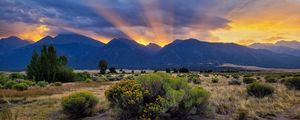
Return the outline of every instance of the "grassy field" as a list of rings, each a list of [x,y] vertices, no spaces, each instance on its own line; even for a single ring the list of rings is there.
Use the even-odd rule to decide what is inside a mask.
[[[174,76],[185,77],[189,80],[189,76],[196,76],[196,80],[201,81],[201,83],[191,82],[190,84],[194,86],[201,86],[211,93],[208,110],[205,114],[203,118],[208,119],[230,120],[237,119],[266,119],[289,120],[300,120],[300,91],[288,89],[281,81],[294,75],[300,75],[297,73],[265,73],[261,72],[259,73],[197,73],[171,74]],[[93,116],[84,119],[90,120],[107,119],[115,119],[115,115],[109,107],[106,99],[104,93],[110,86],[122,80],[132,78],[141,74],[130,75],[132,74],[125,74],[121,80],[114,80],[112,81],[108,79],[96,82],[95,81],[87,82],[79,82],[65,83],[61,86],[50,86],[42,88],[38,87],[32,87],[27,90],[22,91],[3,89],[0,90],[0,107],[1,109],[0,118],[10,120],[10,119],[17,120],[59,120],[70,119],[62,110],[61,103],[61,98],[75,92],[85,90],[90,91],[99,98],[100,102],[97,106],[99,111]],[[254,78],[263,83],[266,83],[265,76],[275,76],[279,81],[275,83],[267,83],[272,85],[275,89],[274,95],[262,98],[253,97],[248,95],[246,89],[246,84],[242,83],[241,85],[229,85],[228,82],[234,79],[237,79],[243,81],[244,77],[249,77]],[[110,75],[105,77],[120,76],[118,75]],[[214,81],[213,79],[218,79]]]

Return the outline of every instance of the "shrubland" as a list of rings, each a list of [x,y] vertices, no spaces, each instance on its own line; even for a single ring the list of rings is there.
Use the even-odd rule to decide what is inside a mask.
[[[189,85],[186,79],[178,77],[173,77],[166,74],[158,73],[156,74],[152,74],[142,75],[137,78],[136,81],[132,80],[120,82],[110,88],[105,92],[106,96],[112,107],[116,109],[116,111],[121,119],[149,119],[176,118],[183,119],[187,117],[192,114],[199,114],[205,111],[208,103],[209,92],[204,89],[200,87],[193,87]]]

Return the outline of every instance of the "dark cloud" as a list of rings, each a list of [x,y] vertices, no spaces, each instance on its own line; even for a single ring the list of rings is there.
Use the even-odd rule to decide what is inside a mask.
[[[89,0],[15,0],[1,0],[0,15],[0,19],[2,23],[23,22],[27,24],[43,24],[48,25],[56,30],[55,32],[59,33],[64,30],[60,27],[62,23],[79,29],[92,31],[99,34],[114,37],[127,36],[123,33],[109,21],[102,16],[100,16],[85,3]],[[141,4],[148,4],[147,2],[158,2],[159,9],[152,9],[149,11],[160,11],[156,13],[163,14],[164,24],[169,27],[175,27],[172,29],[179,29],[174,33],[185,33],[177,31],[186,27],[197,28],[195,25],[202,26],[201,29],[208,30],[226,27],[228,20],[219,16],[211,15],[208,10],[211,6],[215,5],[218,0],[150,0],[146,2],[144,0],[99,0],[101,7],[106,7],[118,14],[125,21],[129,23],[134,28],[145,29],[149,29],[149,25],[147,24],[144,12]]]

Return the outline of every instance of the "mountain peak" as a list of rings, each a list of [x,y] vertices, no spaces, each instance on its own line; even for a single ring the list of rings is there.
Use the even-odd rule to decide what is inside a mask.
[[[131,41],[131,42],[135,40],[133,40],[125,38],[113,38],[110,42],[116,41],[120,41],[125,42]]]
[[[296,41],[297,40],[291,41],[287,41],[284,40],[276,42],[276,44],[274,45],[287,47],[295,49],[300,49],[300,42]]]
[[[12,40],[10,39],[19,40],[23,40],[16,36],[11,36],[5,39],[9,39]]]
[[[150,43],[147,45],[146,46],[149,52],[150,51],[156,52],[162,49],[162,47],[154,43]]]
[[[83,44],[93,46],[99,47],[100,46],[104,46],[104,43],[101,42],[85,36],[77,34],[60,34],[55,37],[54,38],[50,36],[47,36],[42,39],[36,43],[37,45],[46,44],[55,44],[59,45],[64,44]]]
[[[106,44],[109,46],[114,45],[118,46],[122,45],[126,45],[133,46],[138,45],[140,44],[135,41],[130,39],[124,38],[115,38],[113,39],[109,42]]]
[[[11,36],[11,37],[0,39],[0,54],[7,52],[14,49],[26,46],[30,44],[31,44],[31,42],[26,40],[23,40],[15,36]]]
[[[160,48],[162,47],[157,44],[153,43],[149,43],[149,44],[145,46],[149,47],[153,47]]]
[[[284,40],[279,40],[281,41],[277,41],[275,44],[289,43],[300,43],[300,42],[299,42],[295,40],[290,41]]]

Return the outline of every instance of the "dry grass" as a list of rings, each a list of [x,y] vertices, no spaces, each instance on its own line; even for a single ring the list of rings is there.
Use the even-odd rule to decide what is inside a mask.
[[[98,108],[102,110],[107,110],[107,103],[104,98],[104,91],[108,88],[110,84],[113,84],[113,82],[104,82],[100,83],[77,83],[65,84],[62,86],[42,88],[33,88],[26,91],[22,91],[6,90],[6,93],[0,93],[3,95],[12,96],[14,97],[7,97],[3,98],[5,103],[6,101],[10,103],[8,111],[12,112],[5,112],[6,115],[10,115],[13,119],[17,118],[17,120],[48,120],[67,119],[66,115],[62,114],[62,109],[60,104],[61,98],[75,92],[83,90],[87,90],[93,92],[100,100],[100,104],[101,104]],[[4,113],[0,109],[0,114]],[[26,97],[25,99],[21,97]]]
[[[212,119],[227,120],[233,120],[243,116],[249,119],[275,118],[278,119],[300,119],[300,91],[288,90],[282,83],[273,83],[272,85],[276,88],[275,92],[272,96],[263,98],[257,98],[246,95],[246,85],[228,85],[228,81],[233,78],[226,78],[212,73],[209,77],[201,76],[202,83],[199,85],[211,92],[210,103],[210,108],[212,116]],[[33,88],[25,91],[5,90],[0,90],[0,99],[7,99],[11,101],[15,100],[17,102],[12,102],[12,106],[10,109],[12,112],[12,116],[17,116],[21,120],[29,120],[66,119],[66,116],[61,112],[60,99],[64,96],[71,94],[73,92],[79,91],[84,89],[90,91],[100,99],[100,103],[98,107],[102,112],[108,110],[107,103],[104,96],[104,91],[115,82],[103,82],[101,83],[69,83],[59,87]],[[219,79],[218,83],[212,83],[212,80],[215,76]],[[256,79],[256,76],[252,77]]]
[[[0,100],[4,98],[24,97],[36,97],[46,95],[61,94],[65,92],[70,91],[76,90],[81,88],[94,87],[98,87],[103,85],[110,84],[109,82],[104,82],[98,83],[94,82],[90,83],[86,83],[82,82],[84,83],[67,83],[62,86],[51,86],[43,88],[36,87],[28,89],[28,90],[23,91],[19,91],[11,89],[0,89]]]
[[[286,87],[280,83],[272,84],[276,89],[276,90],[273,96],[262,98],[258,98],[252,97],[247,95],[246,89],[246,85],[228,85],[229,79],[224,77],[218,76],[219,80],[219,83],[211,83],[211,77],[207,78],[203,77],[200,78],[204,81],[201,86],[202,86],[211,92],[210,102],[211,104],[211,108],[213,112],[216,119],[236,119],[244,115],[251,119],[256,118],[260,118],[275,117],[282,116],[288,118],[292,118],[296,117],[299,113],[300,109],[300,92],[286,89]]]

